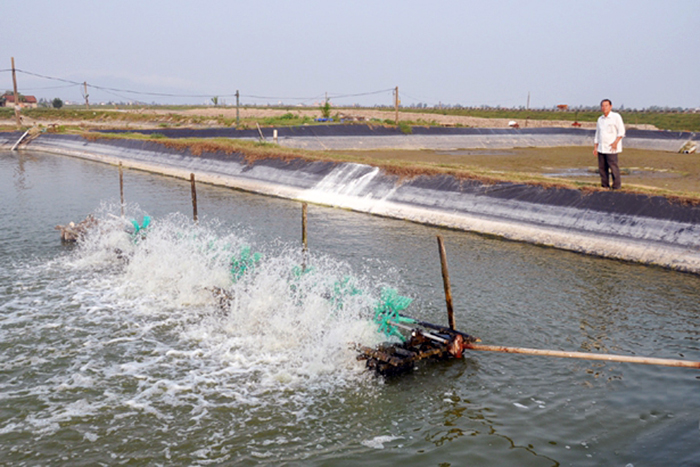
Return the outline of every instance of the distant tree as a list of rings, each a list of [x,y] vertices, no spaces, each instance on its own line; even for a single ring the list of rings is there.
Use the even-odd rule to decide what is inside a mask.
[[[326,100],[324,104],[320,106],[321,113],[323,118],[328,118],[330,117],[331,107],[329,100]]]
[[[218,106],[218,96],[215,96],[211,98],[211,102],[212,102],[214,106]]]
[[[57,109],[60,109],[63,105],[63,101],[59,98],[54,98],[52,102],[52,106]]]

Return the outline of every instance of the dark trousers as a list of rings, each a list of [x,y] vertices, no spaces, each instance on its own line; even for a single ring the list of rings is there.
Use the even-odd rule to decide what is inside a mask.
[[[620,189],[621,185],[620,171],[618,164],[618,154],[606,154],[598,152],[598,158],[599,172],[601,179],[601,183],[602,187],[608,188],[610,187],[609,180],[609,170],[611,173],[613,182],[612,189]]]

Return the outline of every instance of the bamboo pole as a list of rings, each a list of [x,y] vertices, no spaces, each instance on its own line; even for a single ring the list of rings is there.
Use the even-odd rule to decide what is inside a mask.
[[[239,99],[240,95],[238,90],[236,90],[236,129],[238,129],[240,124],[239,105]]]
[[[195,174],[191,172],[190,176],[191,188],[191,193],[193,209],[193,218],[195,223],[198,223],[198,219],[197,198],[196,191]]]
[[[120,189],[121,211],[121,216],[124,217],[125,213],[124,196],[123,175],[123,168],[121,160],[119,163],[119,181]]]
[[[455,324],[453,308],[451,289],[448,269],[445,249],[442,237],[438,235],[437,237],[439,249],[442,273],[444,287],[448,318],[449,327],[451,330],[455,330]]]
[[[308,207],[307,203],[302,203],[302,252],[303,256],[302,265],[302,270],[305,271],[306,267],[306,259],[308,250],[307,229],[307,211]]]
[[[397,85],[395,88],[395,124],[398,125],[399,121],[399,89]]]
[[[307,215],[308,207],[307,203],[302,203],[302,240],[303,250],[306,251],[308,250],[307,229]]]
[[[484,351],[533,355],[593,360],[598,360],[616,362],[622,362],[653,365],[658,365],[674,367],[680,367],[700,369],[700,362],[672,359],[628,356],[608,354],[600,354],[581,352],[575,352],[526,348],[486,345],[471,343],[467,343],[463,345],[463,349],[468,350]]]
[[[88,83],[84,82],[84,92],[86,109],[90,110],[89,109],[89,97],[87,88],[87,84]]]

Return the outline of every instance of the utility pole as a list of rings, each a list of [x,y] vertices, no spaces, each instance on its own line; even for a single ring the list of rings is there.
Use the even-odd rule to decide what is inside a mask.
[[[396,86],[395,91],[395,124],[398,125],[399,119],[398,112],[400,99],[399,101],[399,88],[400,87]]]
[[[14,57],[11,57],[11,63],[13,83],[14,93],[15,114],[16,124],[19,129],[21,124],[21,122],[19,96],[17,88],[17,84],[15,66]]]
[[[239,126],[240,121],[239,114],[239,97],[240,95],[238,90],[236,90],[236,128],[240,127]]]
[[[88,83],[84,82],[84,89],[85,101],[86,109],[89,109],[89,103],[88,98],[89,96],[87,90],[87,84]]]
[[[527,104],[527,105],[526,109],[529,110],[530,102],[530,91],[528,91]]]

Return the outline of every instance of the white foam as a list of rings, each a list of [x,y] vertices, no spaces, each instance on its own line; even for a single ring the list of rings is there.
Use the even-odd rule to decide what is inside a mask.
[[[372,439],[362,441],[361,444],[367,447],[375,449],[384,449],[384,444],[398,439],[402,439],[404,437],[396,436],[384,435],[386,436],[378,436]]]
[[[351,343],[373,345],[384,340],[370,320],[381,279],[353,273],[348,265],[330,258],[311,255],[307,261],[311,272],[300,273],[301,251],[281,245],[257,245],[239,233],[212,222],[197,225],[180,215],[154,219],[146,237],[134,242],[128,223],[99,212],[100,225],[64,255],[47,263],[36,263],[19,270],[14,283],[27,289],[0,306],[6,323],[33,332],[32,353],[0,357],[0,369],[10,372],[30,368],[48,376],[36,378],[21,396],[33,398],[40,409],[28,417],[10,420],[4,429],[13,432],[31,431],[38,437],[51,436],[67,423],[80,424],[110,412],[116,430],[128,425],[135,419],[168,423],[185,413],[189,422],[182,435],[206,428],[214,434],[255,433],[257,423],[270,413],[298,424],[316,424],[325,417],[318,401],[341,400],[343,391],[359,391],[369,399],[383,384],[364,371],[364,362],[358,362]],[[231,260],[245,244],[264,255],[257,265],[235,282],[231,279]],[[348,277],[361,294],[343,294],[340,308],[333,299]],[[86,424],[81,434],[88,442],[99,442],[105,435]],[[211,289],[224,288],[232,301],[222,309]],[[0,398],[11,399],[19,394],[7,388],[0,390]],[[278,438],[268,448],[296,442]],[[221,413],[230,414],[231,420],[221,423]]]

